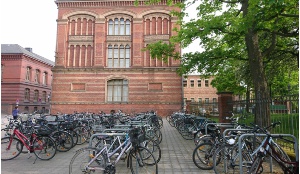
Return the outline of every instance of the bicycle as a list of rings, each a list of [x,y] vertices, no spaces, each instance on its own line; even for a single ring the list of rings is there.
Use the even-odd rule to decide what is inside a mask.
[[[214,170],[216,174],[227,174],[240,172],[252,174],[253,173],[263,173],[263,168],[262,163],[264,158],[267,154],[274,158],[278,157],[277,159],[281,157],[282,161],[276,160],[280,166],[285,164],[285,167],[281,167],[286,174],[291,172],[285,168],[291,168],[295,167],[298,172],[298,164],[292,163],[287,155],[276,142],[273,141],[270,134],[266,130],[281,123],[279,122],[270,124],[267,128],[261,129],[256,124],[251,132],[255,132],[259,131],[268,134],[266,138],[262,141],[257,138],[257,136],[251,136],[246,139],[242,139],[240,147],[236,142],[237,138],[233,140],[231,144],[225,144],[218,149],[216,151],[213,158],[214,164]],[[264,155],[260,154],[266,149]],[[293,173],[295,170],[293,168]],[[272,149],[271,151],[268,149]]]
[[[88,147],[78,150],[71,160],[69,167],[69,174],[86,173],[90,173],[98,171],[102,171],[105,173],[113,174],[116,173],[116,165],[124,154],[124,153],[128,153],[127,158],[127,165],[131,170],[132,173],[138,173],[142,170],[145,170],[151,173],[158,173],[157,163],[155,157],[148,148],[138,145],[143,142],[145,134],[143,132],[141,137],[140,133],[141,133],[139,128],[133,128],[127,133],[109,133],[112,135],[118,135],[125,136],[125,140],[118,147],[111,151],[110,151],[108,146],[105,146],[101,149],[93,147]],[[115,161],[111,161],[111,156],[115,156]],[[119,151],[120,153],[116,155]]]
[[[253,154],[257,154],[253,162],[248,171],[249,174],[255,173],[259,173],[263,168],[262,163],[263,165],[264,159],[267,155],[269,156],[277,162],[284,173],[285,174],[298,174],[299,172],[299,161],[291,161],[287,154],[281,149],[279,145],[278,145],[273,141],[273,137],[277,137],[285,141],[295,144],[295,142],[288,139],[284,138],[284,135],[273,135],[269,133],[266,129],[261,128],[256,125],[255,126],[255,127],[263,132],[266,136],[259,146],[254,150]],[[281,123],[279,122],[275,123],[274,123],[270,126],[274,127],[279,124]]]
[[[1,160],[11,160],[19,156],[22,151],[24,146],[28,149],[28,153],[34,153],[36,157],[42,160],[49,160],[53,158],[55,156],[56,152],[56,145],[55,141],[51,138],[50,137],[39,134],[38,129],[40,127],[31,127],[31,132],[28,137],[22,133],[18,128],[22,125],[18,122],[14,122],[13,127],[13,132],[10,136],[2,138],[1,139]],[[27,157],[30,158],[31,156]],[[36,159],[34,162],[35,163]]]

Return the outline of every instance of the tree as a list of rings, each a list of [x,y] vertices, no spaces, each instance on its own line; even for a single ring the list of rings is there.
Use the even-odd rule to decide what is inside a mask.
[[[177,4],[182,8],[182,12],[173,14],[179,16],[179,22],[180,28],[173,28],[178,32],[177,36],[172,37],[169,44],[160,42],[149,44],[147,48],[150,50],[151,57],[155,57],[163,59],[171,57],[182,60],[182,64],[179,70],[179,74],[187,74],[193,71],[201,72],[207,75],[216,74],[222,70],[224,66],[230,66],[231,62],[235,61],[239,62],[239,66],[247,66],[257,101],[270,101],[270,96],[267,75],[268,70],[276,69],[281,65],[293,63],[299,64],[298,37],[299,33],[298,10],[298,1],[294,0],[202,0],[198,8],[198,18],[187,22],[183,21],[187,6],[196,2]],[[255,112],[255,123],[261,126],[265,126],[270,124],[270,105],[266,102],[257,102]],[[192,43],[196,39],[200,39],[199,50],[201,46],[204,50],[192,53],[188,53],[181,55],[175,51],[178,44],[183,48]],[[298,71],[298,66],[293,68]]]

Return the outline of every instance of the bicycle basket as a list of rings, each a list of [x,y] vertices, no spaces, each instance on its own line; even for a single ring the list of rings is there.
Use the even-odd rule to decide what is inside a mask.
[[[129,133],[130,140],[133,145],[137,145],[145,141],[145,133],[139,128],[134,128],[130,130]]]

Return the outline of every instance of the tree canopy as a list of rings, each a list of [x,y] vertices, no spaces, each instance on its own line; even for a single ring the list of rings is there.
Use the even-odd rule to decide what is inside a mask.
[[[299,5],[297,0],[200,0],[189,2],[185,1],[177,5],[182,8],[182,12],[174,12],[173,15],[177,15],[179,19],[178,23],[181,28],[174,28],[178,35],[171,37],[170,43],[165,43],[159,42],[148,45],[147,49],[150,50],[151,57],[155,57],[165,59],[172,57],[176,59],[181,59],[182,64],[178,72],[180,74],[188,74],[191,72],[199,72],[205,75],[215,75],[221,77],[226,77],[233,80],[228,85],[241,81],[253,87],[256,99],[270,99],[269,90],[270,84],[274,83],[272,80],[278,79],[278,75],[288,71],[293,72],[298,72],[299,58]],[[270,122],[269,106],[258,106],[257,110],[264,110],[264,114],[256,118],[256,123],[260,125],[268,125]],[[196,38],[200,40],[198,51],[181,54],[176,51],[176,44],[184,48],[191,44]],[[197,9],[197,18],[186,22],[182,19],[187,13],[188,5],[199,2]],[[226,89],[219,81],[213,85]],[[203,51],[199,51],[201,47]]]

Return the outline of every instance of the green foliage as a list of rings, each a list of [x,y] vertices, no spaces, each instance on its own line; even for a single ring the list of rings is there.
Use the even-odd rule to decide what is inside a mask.
[[[238,0],[230,0],[226,1],[220,0],[201,0],[201,2],[197,1],[184,1],[176,6],[182,8],[182,12],[173,12],[172,14],[178,16],[180,28],[175,28],[172,30],[177,31],[177,35],[172,37],[170,44],[160,42],[151,44],[146,48],[151,51],[151,56],[161,58],[165,60],[169,57],[180,59],[182,63],[178,71],[180,75],[198,72],[204,75],[214,75],[216,78],[212,84],[220,91],[227,90],[233,90],[236,94],[241,92],[245,89],[240,89],[240,83],[252,87],[260,83],[256,78],[259,76],[265,76],[272,88],[277,87],[281,88],[289,83],[299,81],[298,78],[290,77],[287,84],[286,72],[294,73],[298,73],[299,55],[299,38],[298,34],[299,18],[298,0],[246,0],[242,1]],[[263,60],[263,68],[260,72],[265,73],[257,76],[249,76],[256,70],[249,67],[253,57],[249,57],[249,48],[246,46],[245,37],[250,31],[255,34],[250,37],[257,38],[257,41],[251,41],[258,44],[258,51]],[[176,45],[180,44],[181,48],[185,48],[195,41],[196,39],[200,40],[199,47],[195,48],[193,52],[182,54],[176,54]],[[184,16],[187,16],[188,6],[198,3],[197,10],[197,18],[189,21],[183,21]],[[261,68],[259,65],[254,68]],[[275,92],[275,89],[270,89]]]

